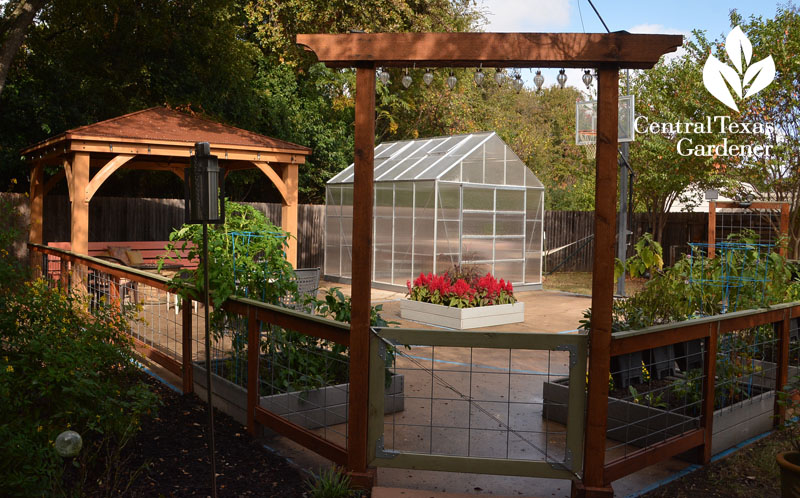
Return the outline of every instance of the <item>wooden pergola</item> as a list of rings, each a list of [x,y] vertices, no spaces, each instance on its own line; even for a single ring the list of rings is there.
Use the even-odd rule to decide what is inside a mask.
[[[352,306],[350,340],[351,364],[362,368],[351,368],[348,451],[348,468],[355,474],[371,475],[367,465],[367,433],[354,429],[368,427],[368,388],[374,182],[375,102],[375,71],[378,66],[419,67],[545,67],[596,68],[598,73],[597,138],[595,202],[595,243],[592,288],[592,329],[590,333],[589,381],[585,430],[584,474],[581,482],[573,481],[573,496],[613,497],[613,490],[604,475],[614,275],[617,174],[619,68],[646,69],[653,67],[663,54],[676,50],[684,42],[681,35],[652,35],[618,32],[606,34],[557,33],[394,33],[298,34],[296,42],[314,52],[320,61],[331,67],[356,67],[355,128],[355,165],[352,246],[352,280]]]
[[[119,169],[170,171],[183,178],[196,142],[210,142],[211,153],[218,156],[220,165],[227,173],[249,169],[257,169],[266,175],[280,193],[282,205],[281,227],[292,235],[297,235],[298,189],[298,168],[312,152],[309,148],[165,108],[155,107],[66,131],[21,151],[31,164],[30,206],[31,210],[29,242],[43,243],[43,199],[65,177],[71,205],[71,251],[88,255],[89,203],[103,183]],[[297,263],[297,240],[291,237],[286,257],[295,267]],[[45,180],[45,166],[58,167],[58,172]]]

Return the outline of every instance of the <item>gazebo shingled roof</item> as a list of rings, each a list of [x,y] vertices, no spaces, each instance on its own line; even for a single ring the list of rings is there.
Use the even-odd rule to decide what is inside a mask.
[[[263,172],[276,187],[282,198],[282,228],[295,235],[297,228],[297,208],[298,168],[312,152],[309,148],[196,116],[161,107],[154,107],[69,130],[20,151],[32,163],[31,182],[31,217],[30,242],[42,243],[43,197],[63,178],[67,178],[71,207],[71,246],[73,251],[86,254],[88,249],[88,204],[104,181],[120,168],[171,171],[183,179],[183,169],[188,166],[196,141],[210,142],[212,154],[218,155],[221,164],[227,172],[256,168]],[[43,165],[61,166],[60,170],[45,182]],[[292,264],[296,264],[296,242],[292,241],[286,255]],[[96,171],[90,180],[90,170]]]
[[[41,148],[58,141],[95,137],[163,142],[183,142],[194,144],[198,135],[202,134],[204,140],[214,144],[285,151],[296,151],[300,153],[311,153],[309,148],[220,123],[201,117],[162,107],[153,107],[72,129],[22,150],[23,154],[33,153]]]

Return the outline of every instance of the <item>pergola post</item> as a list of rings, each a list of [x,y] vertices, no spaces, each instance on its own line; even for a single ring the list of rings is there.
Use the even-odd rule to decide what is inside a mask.
[[[618,67],[600,66],[598,74],[597,135],[595,201],[595,245],[593,259],[592,288],[592,317],[590,334],[589,376],[585,433],[584,474],[582,483],[573,482],[575,495],[585,497],[613,497],[613,489],[604,479],[608,401],[608,381],[610,370],[610,356],[614,276],[614,261],[617,185],[618,109]]]
[[[71,251],[80,254],[88,254],[89,203],[86,197],[86,189],[89,184],[89,176],[90,154],[85,152],[75,152],[72,156],[70,167],[71,171],[71,234],[70,238],[71,246]]]
[[[286,250],[287,259],[296,269],[298,264],[297,255],[298,201],[298,164],[289,163],[291,164],[284,164],[281,171],[281,179],[285,187],[286,197],[282,198],[281,217],[281,228],[287,232],[295,237],[288,240],[288,246]]]
[[[373,483],[372,474],[367,473],[369,362],[372,252],[374,177],[375,105],[375,64],[366,63],[357,65],[355,109],[354,194],[352,240],[352,304],[350,334],[350,396],[348,430],[348,469],[358,483],[370,489]]]

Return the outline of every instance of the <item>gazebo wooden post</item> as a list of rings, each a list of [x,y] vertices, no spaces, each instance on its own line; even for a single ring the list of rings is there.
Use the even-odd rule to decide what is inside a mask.
[[[372,251],[374,180],[375,102],[375,65],[370,63],[357,64],[355,110],[355,163],[352,247],[352,304],[350,334],[350,396],[348,428],[348,469],[356,483],[369,489],[373,486],[374,474],[367,471],[369,366]]]
[[[284,164],[281,171],[281,179],[285,186],[287,198],[282,200],[281,215],[281,228],[295,237],[288,240],[289,244],[286,251],[287,259],[296,269],[298,263],[297,254],[297,247],[298,207],[298,164],[290,163],[292,164]]]
[[[789,256],[788,255],[788,249],[790,241],[789,232],[789,224],[790,208],[789,203],[785,202],[781,204],[780,227],[780,232],[785,238],[779,249],[779,254],[785,257]]]
[[[38,160],[31,169],[30,188],[30,214],[29,237],[29,242],[40,244],[43,242],[43,200],[45,193],[43,164]],[[33,268],[39,268],[41,261],[38,260],[29,262]]]
[[[584,472],[583,483],[573,482],[573,495],[585,497],[613,497],[613,489],[604,479],[608,401],[608,380],[609,376],[614,278],[614,258],[616,217],[618,122],[618,67],[606,66],[598,69],[597,138],[595,202],[595,246],[593,258],[592,291],[592,316],[590,336],[589,375],[585,432]]]
[[[72,180],[70,188],[72,193],[71,200],[71,234],[70,238],[71,244],[71,251],[80,254],[88,255],[89,204],[86,199],[86,189],[89,183],[89,176],[90,154],[85,152],[74,152],[70,166]]]

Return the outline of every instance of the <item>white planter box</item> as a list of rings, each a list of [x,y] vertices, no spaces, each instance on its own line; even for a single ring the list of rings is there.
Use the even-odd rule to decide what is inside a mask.
[[[508,304],[469,308],[457,308],[440,305],[409,300],[402,300],[401,305],[401,318],[438,326],[456,329],[468,329],[493,326],[511,323],[524,322],[524,303],[520,302]]]

